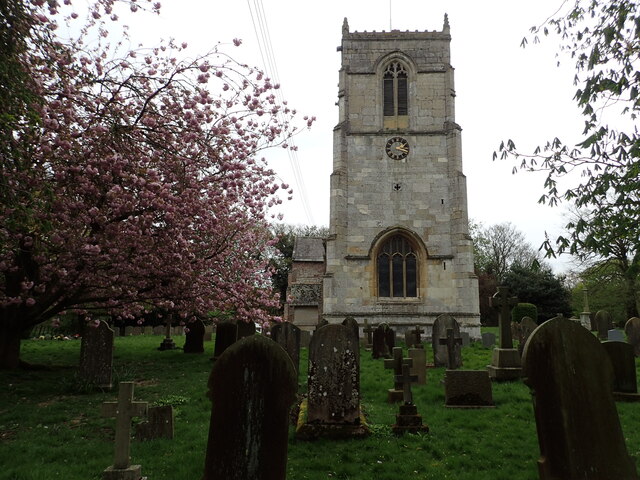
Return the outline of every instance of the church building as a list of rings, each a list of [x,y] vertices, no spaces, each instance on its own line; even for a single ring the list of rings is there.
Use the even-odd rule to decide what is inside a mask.
[[[468,228],[466,181],[462,168],[461,129],[455,121],[454,70],[450,63],[450,29],[446,15],[442,31],[402,32],[350,32],[346,18],[343,24],[338,94],[339,118],[334,131],[333,171],[331,175],[329,236],[324,241],[324,265],[322,278],[306,279],[322,289],[316,312],[330,323],[338,323],[352,315],[361,325],[366,318],[369,324],[387,323],[400,331],[418,324],[429,328],[440,314],[451,314],[474,339],[480,336],[478,282],[473,270],[473,247]],[[290,286],[291,303],[287,310],[288,320],[309,325],[309,304],[305,304],[305,321],[298,322],[295,315],[296,293],[305,290],[294,281]],[[295,278],[296,260],[294,255],[293,273]]]

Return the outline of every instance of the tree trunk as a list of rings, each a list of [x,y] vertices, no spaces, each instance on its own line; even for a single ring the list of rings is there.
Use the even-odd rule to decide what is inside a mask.
[[[0,369],[17,369],[20,365],[20,357],[21,331],[10,329],[5,326],[0,324]]]

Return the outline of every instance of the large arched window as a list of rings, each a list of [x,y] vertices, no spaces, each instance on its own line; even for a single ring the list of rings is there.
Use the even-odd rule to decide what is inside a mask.
[[[407,71],[401,63],[397,62],[391,62],[385,69],[383,77],[383,111],[385,127],[390,128],[406,128],[408,124],[408,110],[409,106],[408,89],[408,76]]]
[[[378,297],[417,297],[418,264],[417,255],[413,247],[406,237],[399,235],[394,235],[383,244],[378,252],[377,259]]]

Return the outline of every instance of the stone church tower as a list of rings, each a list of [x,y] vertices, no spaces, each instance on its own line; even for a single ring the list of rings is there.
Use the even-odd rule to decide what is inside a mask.
[[[321,315],[331,323],[341,322],[347,315],[374,324],[386,322],[400,330],[417,325],[430,326],[439,314],[450,313],[472,337],[480,337],[478,282],[473,270],[473,249],[468,230],[466,180],[462,171],[461,128],[454,121],[454,70],[450,63],[450,32],[446,15],[443,30],[430,32],[350,32],[346,18],[342,27],[341,66],[339,74],[339,121],[334,130],[333,172],[331,176],[330,213],[330,233],[326,243],[326,269],[322,286]]]

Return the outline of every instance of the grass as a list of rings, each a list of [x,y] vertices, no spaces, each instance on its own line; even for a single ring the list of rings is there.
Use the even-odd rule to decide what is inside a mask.
[[[391,432],[398,406],[386,404],[386,390],[392,385],[391,372],[384,369],[382,360],[374,360],[364,349],[361,353],[361,388],[362,404],[373,432],[369,438],[358,440],[323,440],[308,442],[295,439],[292,427],[289,442],[288,480],[327,479],[362,480],[377,479],[532,480],[538,478],[536,463],[539,454],[530,391],[520,382],[492,385],[496,409],[448,409],[444,407],[443,368],[428,369],[426,385],[413,387],[414,400],[424,421],[431,428],[429,433],[396,437]],[[0,480],[100,479],[102,470],[112,464],[114,420],[100,417],[100,403],[115,400],[117,391],[100,392],[76,380],[75,371],[79,357],[80,341],[24,341],[22,350],[24,361],[54,366],[49,370],[0,372]],[[191,480],[202,476],[211,404],[206,397],[206,386],[211,366],[213,343],[207,342],[205,355],[186,355],[181,350],[157,352],[162,337],[117,337],[114,358],[115,380],[136,381],[135,399],[158,405],[173,404],[176,412],[174,440],[132,441],[132,462],[142,465],[142,472],[152,480]],[[640,411],[632,404],[617,403],[630,455],[640,457]],[[477,343],[463,350],[464,369],[483,369],[489,363],[491,352]],[[307,350],[303,349],[301,356],[300,392],[306,391]]]

